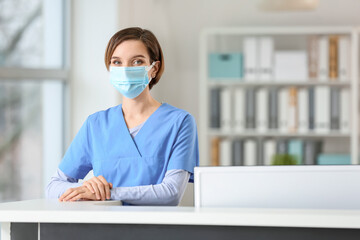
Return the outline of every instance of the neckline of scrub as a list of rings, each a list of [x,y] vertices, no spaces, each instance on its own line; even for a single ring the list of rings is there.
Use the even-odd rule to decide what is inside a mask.
[[[154,115],[156,115],[159,111],[159,110],[163,108],[163,106],[167,105],[167,103],[161,103],[161,104],[148,118],[144,121],[142,126],[141,128],[134,138],[131,137],[130,130],[127,126],[126,123],[124,115],[122,108],[122,104],[120,104],[120,109],[121,117],[125,127],[126,127],[128,131],[127,131],[129,136],[133,141],[138,138],[139,138],[138,136],[142,134],[143,131],[144,133],[144,128],[146,128],[147,123],[152,119]],[[134,143],[136,146],[135,142]]]

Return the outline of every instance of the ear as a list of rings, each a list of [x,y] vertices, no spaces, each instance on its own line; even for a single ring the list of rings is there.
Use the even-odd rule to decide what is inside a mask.
[[[153,69],[152,74],[152,76],[150,77],[155,78],[159,70],[160,66],[160,61],[156,61],[155,64],[152,69]]]

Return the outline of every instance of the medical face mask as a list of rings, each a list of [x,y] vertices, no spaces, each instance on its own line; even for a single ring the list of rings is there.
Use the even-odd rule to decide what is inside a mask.
[[[142,93],[151,80],[148,77],[148,71],[155,65],[154,61],[150,66],[128,67],[116,67],[110,66],[110,81],[113,86],[124,96],[131,99],[135,98]]]

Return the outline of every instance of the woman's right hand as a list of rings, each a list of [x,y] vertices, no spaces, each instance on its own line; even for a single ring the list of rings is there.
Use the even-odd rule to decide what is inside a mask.
[[[94,193],[97,199],[97,200],[101,200],[110,199],[111,197],[110,188],[111,190],[113,186],[112,183],[107,182],[107,181],[104,177],[100,175],[101,176],[95,176],[89,180],[83,182],[83,186],[85,186],[93,193]]]

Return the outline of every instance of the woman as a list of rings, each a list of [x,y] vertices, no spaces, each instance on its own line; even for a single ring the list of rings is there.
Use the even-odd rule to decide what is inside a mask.
[[[123,96],[123,104],[96,113],[89,116],[81,128],[68,149],[56,173],[47,187],[47,198],[57,198],[61,201],[92,200],[101,200],[110,199],[121,200],[124,204],[139,205],[177,205],[181,199],[188,181],[193,181],[193,168],[198,165],[198,140],[195,120],[189,113],[165,103],[158,102],[150,94],[150,89],[158,83],[164,70],[164,60],[161,48],[155,36],[150,31],[139,28],[127,28],[116,33],[109,41],[105,55],[105,64],[110,73],[110,81],[113,85]],[[78,179],[83,179],[91,169],[94,173],[94,177],[82,183],[78,183]]]

